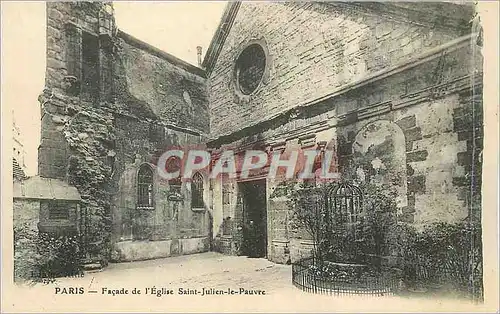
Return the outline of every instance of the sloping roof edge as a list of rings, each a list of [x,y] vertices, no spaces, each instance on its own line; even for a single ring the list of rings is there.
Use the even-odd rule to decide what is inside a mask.
[[[13,199],[35,199],[55,200],[78,201],[82,200],[80,194],[76,188],[61,180],[50,178],[46,178],[38,176],[34,176],[21,181],[15,181],[13,188]]]
[[[199,76],[205,78],[206,74],[204,70],[175,56],[168,53],[145,42],[119,29],[117,36],[122,39],[129,44],[135,47],[143,50],[169,62],[170,63],[188,72]]]
[[[390,2],[364,2],[336,1],[334,2],[324,1],[319,2],[328,5],[333,5],[353,8],[365,13],[371,10],[381,13],[379,16],[392,19],[396,17],[405,20],[410,23],[422,25],[427,25],[434,26],[435,21],[438,17],[442,23],[442,27],[455,27],[460,23],[463,18],[462,16],[448,16],[436,14],[438,16],[432,17],[422,14],[418,14],[410,7],[406,7],[395,5]],[[234,22],[236,16],[241,4],[241,1],[228,2],[217,29],[212,39],[201,66],[206,72],[207,77],[209,77],[217,60],[222,48]],[[457,8],[463,6],[463,4],[447,3],[448,6]],[[422,18],[422,21],[418,21],[411,17]]]
[[[213,68],[227,37],[232,26],[240,6],[242,2],[238,1],[234,1],[227,4],[220,21],[218,26],[211,41],[203,60],[202,65],[206,72],[208,77],[213,69]]]
[[[26,174],[25,173],[21,166],[19,164],[16,158],[13,158],[13,178],[17,180],[22,180],[26,178]]]

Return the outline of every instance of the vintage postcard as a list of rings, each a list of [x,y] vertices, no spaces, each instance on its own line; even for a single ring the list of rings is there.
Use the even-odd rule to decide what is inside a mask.
[[[461,1],[419,2],[308,1],[296,2],[235,1],[231,2],[90,1],[2,2],[2,313],[53,312],[70,313],[99,312],[294,312],[498,312],[498,3]]]

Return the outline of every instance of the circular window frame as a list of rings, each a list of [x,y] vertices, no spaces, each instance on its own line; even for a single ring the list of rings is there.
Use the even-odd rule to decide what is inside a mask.
[[[254,39],[241,44],[234,59],[233,66],[233,71],[231,80],[234,93],[236,97],[235,101],[239,103],[240,102],[248,102],[252,96],[253,96],[261,90],[261,88],[269,82],[269,71],[271,64],[272,60],[268,50],[266,41],[263,39]],[[254,45],[258,45],[262,50],[264,54],[265,62],[263,73],[256,88],[252,92],[248,93],[244,93],[240,85],[239,80],[239,64],[238,62],[245,50]]]

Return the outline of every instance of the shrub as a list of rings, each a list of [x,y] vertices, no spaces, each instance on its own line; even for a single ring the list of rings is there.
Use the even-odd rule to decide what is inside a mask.
[[[38,235],[36,231],[31,230],[27,224],[14,226],[14,276],[15,281],[26,279],[27,280],[31,279],[37,272],[37,266],[39,262],[39,258],[36,244]]]
[[[438,222],[427,226],[421,231],[409,235],[406,249],[403,255],[404,265],[404,276],[408,286],[445,286],[472,296],[482,298],[482,253],[481,228],[479,223],[475,224],[466,221],[455,223]]]
[[[292,213],[290,220],[292,228],[304,228],[315,242],[313,258],[319,263],[310,267],[313,273],[336,273],[323,261],[370,264],[378,269],[381,264],[381,257],[390,256],[395,263],[387,266],[396,266],[402,270],[402,277],[407,286],[445,286],[478,299],[482,299],[482,256],[481,225],[478,221],[473,223],[469,220],[457,223],[449,223],[441,222],[428,225],[420,231],[410,224],[398,221],[398,210],[394,191],[386,187],[370,183],[366,183],[360,186],[363,192],[363,210],[356,228],[356,235],[342,227],[342,222],[333,220],[333,226],[328,226],[325,213],[330,210],[325,207],[325,194],[328,190],[328,186],[321,185],[293,184],[284,185],[270,197],[287,196]]]
[[[338,215],[333,208],[325,208],[326,197],[332,186],[331,184],[314,184],[308,183],[292,184],[288,183],[283,185],[276,190],[271,197],[286,196],[289,206],[292,210],[289,223],[292,229],[304,229],[315,242],[314,253],[315,258],[338,262],[352,262],[359,263],[366,262],[368,256],[381,256],[390,254],[395,251],[399,251],[395,235],[398,228],[397,217],[397,206],[395,200],[395,192],[388,188],[383,188],[375,184],[365,183],[360,188],[364,196],[360,215],[356,224],[346,227],[345,215]]]
[[[403,224],[398,224],[397,215],[396,192],[392,189],[374,184],[365,184],[361,186],[364,195],[363,206],[363,211],[361,217],[361,232],[363,240],[363,253],[378,256],[385,256],[390,255],[397,250],[394,235],[396,230]]]
[[[58,277],[79,275],[83,273],[80,264],[80,260],[78,237],[75,233],[69,234],[57,234],[39,233],[25,225],[14,227],[14,274],[16,281],[25,280],[33,282],[41,282],[52,281]]]
[[[43,278],[52,278],[66,276],[73,276],[81,273],[80,262],[80,256],[78,246],[78,236],[74,234],[55,235],[44,233],[40,233],[38,240],[38,247],[42,262],[39,266],[40,272],[40,276]]]

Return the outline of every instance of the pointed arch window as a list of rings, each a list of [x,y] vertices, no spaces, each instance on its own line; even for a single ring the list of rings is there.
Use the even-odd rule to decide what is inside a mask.
[[[191,207],[194,208],[204,208],[204,201],[203,199],[204,191],[203,176],[198,172],[193,175],[191,186],[192,188]]]
[[[153,170],[150,165],[145,164],[140,167],[138,174],[138,178],[137,182],[138,186],[138,196],[137,209],[154,209],[153,180]]]

